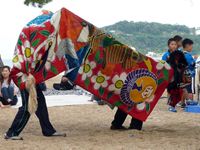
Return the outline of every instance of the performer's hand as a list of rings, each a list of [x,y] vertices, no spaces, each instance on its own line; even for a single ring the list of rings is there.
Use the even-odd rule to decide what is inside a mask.
[[[2,97],[2,93],[0,91],[0,97]]]
[[[67,82],[68,80],[68,78],[66,77],[62,77],[61,81],[63,82]]]

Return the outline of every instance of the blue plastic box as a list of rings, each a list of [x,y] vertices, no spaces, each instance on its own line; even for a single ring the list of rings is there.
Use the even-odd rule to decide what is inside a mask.
[[[191,106],[193,105],[189,105],[185,107],[185,112],[198,113],[200,113],[200,105],[195,105]]]

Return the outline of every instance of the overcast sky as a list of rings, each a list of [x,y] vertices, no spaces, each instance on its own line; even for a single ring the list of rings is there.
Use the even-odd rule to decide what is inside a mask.
[[[40,14],[41,10],[44,9],[50,10],[54,12],[60,8],[65,7],[90,22],[99,27],[110,25],[122,20],[135,21],[139,21],[156,22],[174,24],[182,24],[186,25],[190,27],[200,27],[200,0],[55,0],[47,5],[41,9],[30,6],[28,7],[23,4],[23,0],[2,0],[0,7],[0,16],[1,20],[0,29],[0,53],[3,59],[11,59],[13,54],[14,48],[19,34],[24,25],[29,21],[35,17]]]

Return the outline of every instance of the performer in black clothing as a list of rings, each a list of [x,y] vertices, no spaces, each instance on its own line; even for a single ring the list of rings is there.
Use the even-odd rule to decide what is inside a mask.
[[[20,107],[16,116],[11,126],[7,132],[6,133],[4,137],[6,139],[18,140],[22,140],[22,138],[18,136],[22,131],[26,125],[30,117],[30,114],[28,110],[28,99],[29,95],[27,91],[25,90],[21,90],[22,103],[22,107]],[[59,133],[55,130],[50,122],[47,108],[45,98],[40,88],[41,87],[37,85],[36,88],[38,105],[37,109],[36,114],[39,120],[41,128],[42,128],[42,132],[44,136],[66,136],[66,134],[64,133]]]
[[[127,114],[118,108],[114,117],[114,119],[111,124],[112,124],[111,126],[111,130],[126,130],[126,129],[123,125],[124,122],[127,116]],[[130,125],[128,129],[131,129],[142,130],[143,122],[133,117],[132,118]]]
[[[71,72],[67,73],[65,73],[61,79],[61,82],[59,83],[55,83],[53,84],[53,88],[57,90],[73,90],[75,86],[75,85],[72,81],[74,80],[70,80],[71,78],[69,77],[75,77],[75,75],[72,75],[76,73],[78,69],[74,69],[76,70],[72,70]]]

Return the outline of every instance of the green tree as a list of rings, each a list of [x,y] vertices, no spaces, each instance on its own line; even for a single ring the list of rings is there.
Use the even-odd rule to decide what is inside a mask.
[[[180,35],[184,38],[191,38],[194,42],[194,49],[193,53],[197,53],[200,54],[199,50],[200,48],[200,35],[196,35],[195,33],[195,29],[182,25],[175,25],[156,23],[140,22],[136,22],[130,21],[132,22],[125,21],[121,21],[113,25],[107,26],[103,28],[106,31],[111,33],[115,37],[122,42],[130,46],[132,46],[139,50],[139,51],[143,53],[147,53],[149,51],[153,51],[157,53],[161,53],[167,50],[167,40],[175,35]]]
[[[41,8],[42,6],[43,8],[43,4],[44,5],[52,1],[53,0],[25,0],[24,3],[25,5],[29,6],[31,4],[35,7],[36,6]]]

